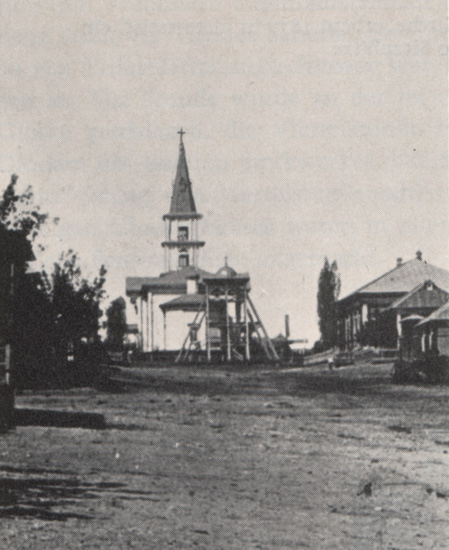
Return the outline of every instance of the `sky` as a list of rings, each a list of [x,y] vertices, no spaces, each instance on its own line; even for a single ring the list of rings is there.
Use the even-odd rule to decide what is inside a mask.
[[[5,188],[12,172],[19,174],[19,190],[31,185],[42,210],[60,218],[59,225],[48,225],[41,238],[47,248],[38,258],[49,266],[64,249],[78,250],[86,273],[94,274],[102,263],[108,268],[107,287],[110,299],[125,294],[125,276],[157,276],[164,269],[162,215],[168,212],[178,153],[179,127],[185,128],[184,141],[197,209],[204,215],[199,231],[206,242],[199,266],[214,272],[223,265],[225,255],[233,268],[250,273],[253,299],[272,337],[284,329],[284,315],[289,313],[292,338],[318,339],[316,308],[317,280],[325,257],[337,261],[342,282],[341,297],[395,266],[397,257],[412,259],[419,248],[427,262],[448,268],[447,3],[440,0],[248,0],[243,2],[208,0],[95,0],[17,0],[0,3],[0,178]]]

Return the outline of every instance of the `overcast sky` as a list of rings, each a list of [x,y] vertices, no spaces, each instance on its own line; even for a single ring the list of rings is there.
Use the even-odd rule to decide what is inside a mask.
[[[67,0],[17,0],[0,4],[0,174],[5,188],[13,171],[19,174],[21,189],[31,184],[43,210],[61,218],[60,224],[47,230],[45,262],[56,258],[62,249],[75,248],[89,270],[106,263],[110,298],[125,294],[125,276],[154,276],[163,271],[163,214],[168,211],[178,152],[178,128],[186,129],[184,140],[197,208],[205,216],[200,229],[206,242],[200,266],[216,272],[227,256],[235,270],[251,272],[253,298],[272,336],[283,330],[284,314],[290,313],[292,336],[316,339],[316,284],[325,256],[339,263],[343,296],[394,266],[398,255],[408,261],[420,248],[428,262],[448,268],[447,111],[447,4],[441,0],[257,0],[235,1]]]

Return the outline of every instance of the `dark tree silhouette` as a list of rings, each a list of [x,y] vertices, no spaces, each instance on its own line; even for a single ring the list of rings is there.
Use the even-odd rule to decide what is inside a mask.
[[[107,325],[107,333],[106,346],[112,351],[122,351],[127,326],[126,311],[126,303],[123,297],[120,297],[112,301],[106,312],[107,318],[106,327]]]
[[[102,266],[97,277],[91,281],[82,275],[77,255],[70,251],[62,256],[51,274],[43,273],[25,274],[28,260],[33,259],[31,247],[44,224],[49,221],[49,215],[41,212],[39,206],[35,205],[33,190],[29,186],[22,194],[16,191],[18,176],[12,175],[11,180],[0,200],[0,235],[4,244],[2,248],[3,256],[10,250],[14,250],[14,278],[2,285],[4,292],[0,292],[0,321],[5,315],[13,321],[0,324],[0,339],[8,339],[13,348],[15,380],[19,386],[35,387],[46,384],[50,378],[57,378],[64,369],[69,341],[75,347],[86,349],[84,345],[98,341],[99,320],[102,314],[100,305],[105,296],[104,288],[106,269]],[[11,271],[8,265],[4,279]],[[6,325],[11,325],[11,329],[6,330]]]
[[[48,214],[40,213],[40,207],[34,204],[34,194],[31,186],[28,186],[24,192],[20,194],[17,193],[16,187],[18,176],[13,174],[9,183],[2,196],[0,203],[0,223],[5,229],[17,232],[32,240],[37,236],[42,226],[48,219]],[[57,223],[57,217],[52,220]]]
[[[317,300],[317,308],[322,347],[326,349],[337,345],[338,341],[337,306],[337,302],[340,291],[341,283],[336,260],[331,265],[326,257],[319,276]]]
[[[99,320],[103,313],[100,306],[106,294],[104,288],[106,271],[105,267],[101,266],[99,273],[91,282],[83,276],[78,256],[74,251],[70,250],[60,256],[59,262],[55,263],[53,271],[49,276],[45,271],[42,277],[44,288],[51,301],[55,318],[55,324],[58,328],[58,332],[63,334],[66,338],[77,341],[83,338],[90,342],[98,338]]]

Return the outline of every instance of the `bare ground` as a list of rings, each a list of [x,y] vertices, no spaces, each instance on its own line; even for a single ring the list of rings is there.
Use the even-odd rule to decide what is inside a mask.
[[[449,549],[449,387],[391,385],[389,378],[390,365],[345,367],[333,372],[319,368],[294,371],[172,368],[160,369],[117,369],[113,382],[101,388],[46,392],[27,392],[17,398],[20,426],[0,438],[0,549],[92,549],[302,549]]]

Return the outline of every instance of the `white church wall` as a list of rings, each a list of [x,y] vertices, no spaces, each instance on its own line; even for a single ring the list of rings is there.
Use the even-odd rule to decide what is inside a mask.
[[[197,312],[170,311],[166,313],[166,322],[165,343],[164,340],[164,316],[162,311],[160,305],[178,297],[180,295],[153,295],[153,319],[154,323],[152,335],[154,339],[153,344],[155,350],[177,350],[181,348],[188,332],[188,324],[194,321]],[[205,342],[205,329],[203,325],[197,337],[202,341]],[[151,351],[151,326],[150,329],[150,340],[145,351]],[[151,305],[151,297],[149,297],[149,302]],[[150,324],[151,322],[151,312],[150,314]]]
[[[159,306],[164,303],[168,302],[180,296],[176,294],[164,294],[162,295],[153,295],[153,315],[154,325],[153,332],[154,342],[153,342],[155,351],[157,349],[161,350],[165,349],[164,346],[164,318],[163,313]],[[166,349],[170,349],[168,346],[168,340]],[[170,316],[168,312],[167,317]],[[151,352],[151,346],[150,349]]]
[[[172,350],[177,350],[181,348],[186,338],[189,329],[188,324],[193,322],[197,313],[195,312],[172,311],[167,313],[167,349]],[[204,326],[202,326],[198,335],[198,339],[201,343],[205,342],[205,331]]]

